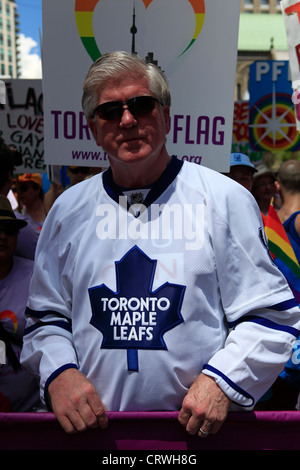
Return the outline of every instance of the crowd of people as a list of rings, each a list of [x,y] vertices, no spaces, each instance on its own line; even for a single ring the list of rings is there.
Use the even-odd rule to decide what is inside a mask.
[[[25,314],[37,243],[46,216],[58,194],[54,197],[51,189],[47,203],[44,202],[44,196],[43,183],[41,174],[29,173],[19,174],[14,172],[20,164],[19,157],[2,139],[0,145],[0,341],[4,344],[7,356],[5,363],[0,364],[0,412],[6,411],[25,412],[45,409],[40,399],[39,384],[37,378],[20,364],[20,355],[22,347],[26,319]],[[80,172],[75,182],[70,177],[70,186],[89,176],[89,169]]]
[[[280,246],[282,255],[279,260],[273,255],[274,261],[285,276],[287,275],[285,258],[292,250],[300,266],[300,162],[294,159],[290,159],[280,165],[279,169],[275,173],[264,164],[254,166],[247,155],[234,152],[231,156],[230,171],[227,175],[247,188],[254,196],[261,212],[264,225],[268,225],[268,216],[274,208],[278,217],[276,221],[287,236],[290,244]],[[292,410],[299,409],[300,369],[297,344],[295,351],[294,361],[292,357],[280,375],[256,405],[256,410]],[[300,297],[300,267],[295,265],[293,276],[286,276],[299,307]],[[251,169],[251,181],[248,175]]]
[[[231,410],[263,409],[265,398],[291,358],[300,327],[300,311],[290,286],[270,255],[263,227],[263,219],[277,193],[278,214],[299,255],[300,199],[294,193],[300,182],[286,183],[296,171],[297,162],[282,165],[277,177],[268,169],[255,166],[245,154],[232,153],[229,173],[225,175],[196,164],[182,161],[168,154],[166,137],[170,129],[171,96],[167,79],[160,68],[128,53],[115,52],[102,55],[89,69],[83,88],[82,107],[95,141],[109,156],[110,168],[89,178],[86,169],[68,168],[74,182],[64,191],[50,190],[50,207],[46,208],[39,175],[19,175],[16,187],[18,207],[14,212],[7,198],[12,188],[13,165],[12,155],[1,155],[1,166],[4,161],[8,168],[1,188],[0,211],[0,256],[4,261],[0,287],[7,295],[0,298],[2,339],[14,353],[0,369],[0,389],[4,409],[28,411],[35,408],[53,411],[64,430],[69,433],[109,425],[106,410],[125,411],[178,410],[180,423],[188,433],[204,438],[217,433]],[[21,262],[16,250],[18,239],[29,226],[38,234],[38,245],[33,237],[34,255]],[[21,371],[29,375],[28,384],[34,386],[22,403],[23,388],[18,388],[16,398],[5,387],[8,378],[21,381]],[[21,281],[24,295],[17,300],[14,290]],[[174,273],[160,268],[170,262],[177,267]],[[11,338],[22,341],[17,346]]]

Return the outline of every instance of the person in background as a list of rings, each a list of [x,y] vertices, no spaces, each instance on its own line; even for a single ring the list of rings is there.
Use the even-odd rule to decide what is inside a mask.
[[[27,217],[39,232],[42,227],[46,217],[46,211],[44,203],[44,193],[42,187],[42,178],[40,174],[25,173],[18,177],[17,187],[18,195],[18,199],[20,206],[20,212]]]
[[[297,303],[300,308],[300,161],[294,160],[288,160],[279,167],[275,184],[277,193],[281,200],[281,206],[279,210],[276,210],[273,204],[270,205],[267,216],[263,216],[264,223],[270,249],[275,263],[285,276],[291,288]],[[299,407],[298,399],[300,388],[300,368],[299,343],[300,337],[295,344],[292,357],[270,389],[256,406],[256,410],[295,410],[297,405]]]
[[[86,177],[85,179],[89,178],[103,171],[103,167],[89,167],[89,173]]]
[[[52,182],[49,189],[45,195],[44,200],[45,208],[47,215],[56,199],[61,195],[63,191],[84,180],[102,171],[102,167],[84,167],[70,166],[66,168],[67,175],[71,183],[64,188],[61,182]]]
[[[2,398],[0,402],[0,411],[7,411],[7,401],[10,406],[10,411],[17,412],[33,411],[35,407],[40,405],[38,380],[19,363],[25,325],[25,311],[34,261],[14,256],[18,234],[27,224],[25,220],[17,219],[11,207],[9,200],[4,196],[0,194],[0,340],[5,344],[6,362],[0,365],[0,394]],[[4,399],[6,396],[6,404]]]
[[[47,215],[56,199],[61,195],[63,191],[63,187],[62,183],[58,182],[51,182],[49,190],[45,193],[44,198],[44,206],[46,214]]]
[[[289,160],[280,166],[275,183],[276,189],[281,198],[282,204],[277,213],[283,225],[291,243],[299,263],[300,263],[300,161],[296,160]]]
[[[8,198],[12,192],[11,190],[14,179],[13,176],[15,165],[15,158],[19,158],[18,154],[13,150],[12,152],[10,149],[3,141],[0,141],[0,194]],[[37,231],[31,222],[26,217],[15,210],[15,216],[19,219],[25,220],[27,224],[19,234],[15,254],[21,257],[33,260],[34,259],[36,247],[39,235],[39,231]]]
[[[300,312],[284,277],[271,261],[264,239],[260,212],[252,195],[229,178],[203,166],[177,159],[168,154],[166,139],[170,129],[170,112],[171,98],[167,80],[160,68],[126,52],[113,52],[101,56],[91,67],[85,80],[82,101],[84,112],[96,143],[108,154],[110,166],[107,170],[73,186],[58,197],[48,215],[40,236],[26,313],[27,322],[21,359],[23,365],[40,377],[41,397],[56,416],[64,430],[69,433],[108,425],[107,411],[125,411],[178,410],[180,423],[188,433],[204,438],[219,431],[231,408],[250,409],[276,378],[290,356],[300,324]]]
[[[252,193],[257,202],[262,214],[267,215],[271,201],[275,198],[276,192],[275,179],[276,179],[274,174],[266,165],[262,164],[257,166],[257,172],[253,176]]]
[[[225,175],[229,177],[239,183],[251,192],[252,188],[253,180],[253,176],[257,171],[254,165],[250,160],[250,159],[247,155],[240,153],[232,153],[230,161],[230,172]]]
[[[74,166],[68,166],[67,169],[67,174],[70,180],[70,186],[72,186],[82,181],[88,177],[89,175],[89,169],[88,167]]]
[[[279,169],[277,174],[277,178],[275,183],[277,191],[281,198],[282,205],[277,212],[279,218],[285,230],[300,266],[300,161],[292,159],[282,164]],[[288,403],[294,403],[295,394],[297,397],[295,408],[300,409],[299,393],[300,391],[300,369],[299,346],[296,349],[296,356],[299,360],[296,363],[291,359],[287,364],[284,370],[280,376],[281,383],[286,385],[292,398]]]

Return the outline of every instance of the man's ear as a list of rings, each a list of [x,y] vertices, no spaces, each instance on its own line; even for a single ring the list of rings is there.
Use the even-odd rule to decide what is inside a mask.
[[[99,136],[98,127],[96,121],[94,119],[90,118],[88,121],[88,125],[96,142],[97,145],[100,146],[101,146]]]

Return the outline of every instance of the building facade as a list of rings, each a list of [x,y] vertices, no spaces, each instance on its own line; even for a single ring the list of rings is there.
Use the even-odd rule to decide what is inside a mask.
[[[288,60],[288,48],[285,27],[280,2],[280,0],[241,0],[241,10],[239,26],[238,51],[238,55],[236,77],[235,100],[243,100],[248,98],[249,67],[254,61],[261,60]]]
[[[18,27],[19,23],[15,0],[0,0],[0,77],[11,78],[18,78],[20,74],[18,45],[18,35],[19,31]]]
[[[281,13],[281,11],[280,0],[241,0],[241,13],[269,13],[273,14],[277,13]]]

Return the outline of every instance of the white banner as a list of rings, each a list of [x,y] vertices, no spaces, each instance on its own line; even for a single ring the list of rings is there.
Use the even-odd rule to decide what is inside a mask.
[[[293,92],[291,99],[295,106],[297,130],[300,130],[300,2],[293,0],[281,0],[281,6],[285,25],[288,45],[289,61],[292,84]]]
[[[4,84],[5,95],[0,107],[0,135],[7,145],[15,147],[22,155],[22,165],[16,166],[16,173],[46,173],[46,167],[44,161],[44,128],[43,105],[42,80],[10,79],[5,79],[1,82]]]
[[[45,160],[47,164],[61,165],[108,166],[107,156],[101,148],[96,146],[89,130],[81,108],[82,85],[88,70],[94,60],[104,53],[115,50],[136,51],[142,58],[151,57],[163,69],[169,80],[172,96],[171,119],[171,129],[167,139],[167,147],[170,154],[222,171],[228,171],[231,151],[232,130],[240,0],[47,0],[43,0],[43,77],[45,132]]]

